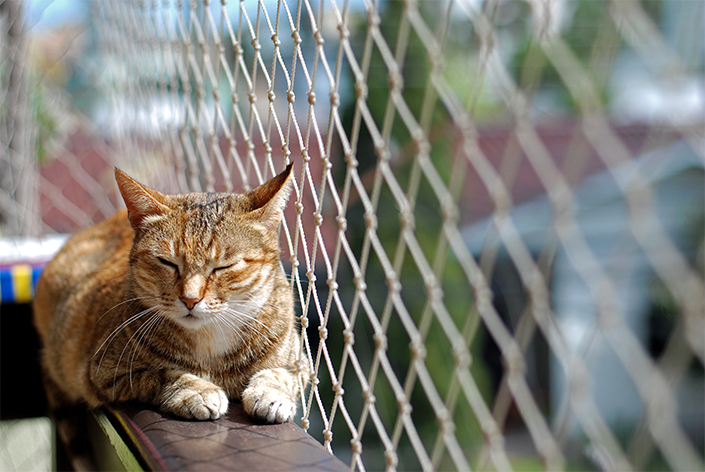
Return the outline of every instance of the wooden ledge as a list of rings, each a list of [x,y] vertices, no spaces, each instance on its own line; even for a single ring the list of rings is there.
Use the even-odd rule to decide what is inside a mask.
[[[231,404],[227,416],[215,421],[185,421],[154,410],[135,407],[106,408],[95,412],[95,418],[105,434],[98,444],[94,441],[100,467],[111,467],[101,461],[106,456],[99,451],[105,451],[106,436],[126,470],[142,469],[164,471],[291,471],[296,470],[341,471],[350,469],[298,426],[291,422],[273,425],[257,424],[245,414],[240,404]]]

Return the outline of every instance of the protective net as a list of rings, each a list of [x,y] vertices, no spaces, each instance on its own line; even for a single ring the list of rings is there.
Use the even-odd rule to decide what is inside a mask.
[[[298,303],[303,348],[312,364],[311,387],[302,399],[301,426],[356,470],[475,469],[703,469],[705,326],[703,267],[704,136],[704,3],[689,1],[626,0],[250,1],[114,1],[81,4],[79,21],[49,33],[16,16],[23,4],[7,1],[0,5],[2,32],[2,151],[0,155],[2,231],[9,236],[68,232],[104,218],[120,205],[110,174],[115,164],[145,183],[166,192],[248,190],[294,162],[296,184],[282,230],[284,259]]]

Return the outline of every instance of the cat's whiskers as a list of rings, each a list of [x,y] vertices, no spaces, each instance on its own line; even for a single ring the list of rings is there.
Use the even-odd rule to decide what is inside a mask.
[[[271,343],[270,337],[278,338],[276,334],[263,322],[254,316],[247,313],[241,312],[228,307],[222,311],[222,315],[229,316],[230,322],[238,325],[238,330],[242,332],[241,326],[246,326],[249,330],[253,331],[267,340],[268,343]],[[265,335],[265,333],[261,331],[247,321],[253,321],[259,324],[269,332],[270,336]]]
[[[262,302],[261,300],[260,303],[264,306],[268,306],[277,310],[281,309],[281,306],[272,303],[267,301]],[[247,298],[243,301],[254,301],[255,297],[251,294],[248,294],[248,298]],[[299,305],[300,306],[298,298],[296,298],[298,297],[294,298],[294,304],[295,306]],[[305,282],[308,283],[307,279]]]
[[[270,302],[266,301],[257,300],[257,303],[261,304],[263,306],[267,306],[273,308],[277,310],[281,309],[281,306]],[[239,300],[231,301],[231,303],[247,302],[251,302],[255,301],[255,296],[249,293],[248,298],[247,298],[243,300]]]
[[[243,345],[246,341],[241,329],[233,320],[228,317],[223,312],[219,312],[215,314],[216,326],[220,329],[222,334],[224,338],[228,338],[228,333],[234,333],[239,339]],[[230,328],[230,329],[226,331],[226,328]]]
[[[139,297],[134,297],[123,301],[115,305],[109,309],[98,318],[95,324],[96,325],[110,312],[116,308],[122,305],[127,303],[131,303],[137,301],[148,300],[153,299],[151,300],[157,299],[157,297],[149,296],[143,296]]]
[[[99,352],[105,347],[103,353],[96,369],[96,373],[100,371],[101,366],[107,352],[109,346],[122,330],[132,323],[145,316],[159,309],[159,307],[155,306],[146,309],[129,318],[123,322],[116,328],[115,328],[100,346],[93,355],[92,358],[98,355]]]
[[[280,306],[267,301],[261,302],[262,301],[258,302],[263,306],[266,306],[277,309],[281,308]],[[254,301],[254,297],[249,298],[251,299],[243,300],[247,302],[251,301]]]
[[[223,320],[219,319],[218,313],[215,313],[213,321],[213,325],[219,330],[222,339],[228,339],[228,333],[224,327],[223,329],[222,322]],[[209,346],[213,347],[217,342],[215,334],[211,329],[206,329],[206,334],[209,339]]]
[[[139,355],[142,349],[142,346],[146,345],[150,342],[148,340],[155,335],[158,330],[160,325],[165,321],[164,311],[158,311],[152,315],[137,331],[142,331],[142,333],[135,343],[131,351],[130,361],[132,366],[135,360]]]
[[[143,346],[149,343],[142,343],[148,338],[154,335],[158,330],[160,325],[165,319],[163,311],[157,311],[136,331],[135,335],[141,331],[142,333],[136,340],[130,355],[130,366],[129,370],[130,380],[130,387],[133,388],[132,378],[132,374],[135,360],[139,355],[142,349],[141,344]],[[132,339],[132,337],[126,344],[126,347]]]
[[[235,303],[242,302],[256,302],[262,305],[269,306],[280,310],[281,306],[270,302],[267,300],[263,300],[259,297],[252,293],[247,293],[245,298],[242,300],[234,300]]]

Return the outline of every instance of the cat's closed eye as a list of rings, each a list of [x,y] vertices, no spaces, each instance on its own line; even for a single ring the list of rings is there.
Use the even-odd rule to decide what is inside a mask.
[[[179,270],[178,265],[168,260],[161,257],[157,257],[160,263],[176,271],[176,273],[179,273]]]
[[[219,272],[227,270],[233,268],[236,264],[234,263],[232,264],[224,265],[213,269],[213,272]]]

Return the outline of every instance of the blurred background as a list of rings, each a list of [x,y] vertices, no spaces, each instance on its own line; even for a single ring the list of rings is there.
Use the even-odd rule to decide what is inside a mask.
[[[296,294],[304,341],[314,372],[299,424],[356,470],[566,469],[571,470],[702,470],[705,438],[704,178],[705,162],[705,2],[686,0],[510,0],[132,1],[6,0],[0,3],[0,362],[0,470],[46,470],[51,467],[52,431],[43,402],[29,304],[40,270],[71,232],[99,221],[122,206],[112,175],[115,165],[161,192],[236,191],[251,189],[293,161],[297,183],[282,231],[284,262]]]

